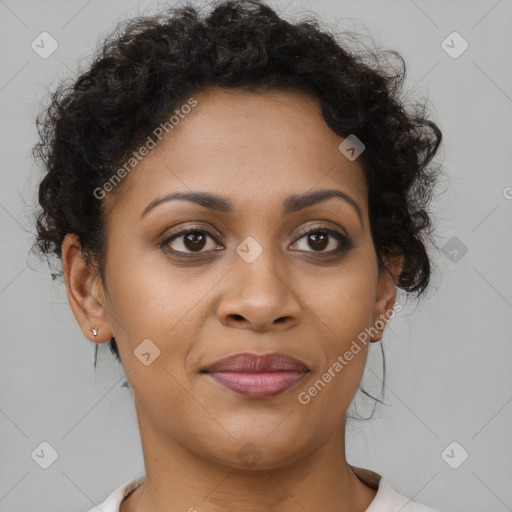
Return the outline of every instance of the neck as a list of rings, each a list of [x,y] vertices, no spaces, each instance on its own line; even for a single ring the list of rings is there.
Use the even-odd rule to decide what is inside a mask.
[[[239,469],[200,456],[156,430],[151,429],[148,421],[139,421],[146,469],[146,478],[144,483],[122,502],[119,512],[148,512],[156,510],[163,512],[188,511],[193,512],[207,510],[213,512],[240,510],[248,512],[262,512],[270,510],[277,512],[290,512],[300,510],[322,510],[326,512],[364,512],[376,496],[376,483],[363,482],[360,478],[364,473],[357,471],[359,478],[345,459],[344,425],[321,446],[299,459],[272,469]]]

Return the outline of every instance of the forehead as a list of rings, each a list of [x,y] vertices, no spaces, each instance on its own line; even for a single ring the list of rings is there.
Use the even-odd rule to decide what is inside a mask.
[[[265,198],[267,202],[281,201],[284,196],[303,193],[314,188],[337,188],[349,194],[365,209],[367,192],[363,171],[357,160],[351,162],[337,149],[343,138],[332,131],[323,118],[320,105],[316,99],[306,94],[292,91],[250,92],[212,88],[193,95],[195,106],[187,110],[173,127],[135,167],[125,179],[119,205],[128,203],[140,211],[157,196],[171,191],[202,190],[226,196],[235,204],[247,206],[253,197]]]

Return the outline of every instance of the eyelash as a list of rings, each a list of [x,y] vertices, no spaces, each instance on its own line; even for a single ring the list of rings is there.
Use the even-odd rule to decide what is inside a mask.
[[[320,255],[326,255],[331,256],[340,254],[352,248],[353,245],[349,237],[339,231],[327,226],[313,226],[315,227],[305,229],[299,233],[298,238],[293,242],[295,243],[307,235],[318,232],[326,233],[330,235],[339,242],[339,248],[329,251],[307,251],[305,252]],[[202,256],[208,252],[185,252],[168,250],[164,247],[176,239],[191,233],[199,233],[208,236],[218,243],[216,239],[209,231],[202,228],[192,226],[177,231],[158,244],[161,249],[168,253],[181,258],[197,258]]]

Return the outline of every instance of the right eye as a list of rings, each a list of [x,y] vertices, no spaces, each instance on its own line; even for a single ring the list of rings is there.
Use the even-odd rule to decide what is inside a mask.
[[[188,257],[193,256],[197,253],[199,255],[209,251],[202,251],[207,243],[208,237],[214,241],[217,242],[213,235],[206,230],[193,227],[189,227],[180,230],[174,233],[158,245],[166,252],[174,254],[179,257],[183,256]],[[167,247],[173,247],[169,250]],[[185,250],[179,249],[181,248],[185,248]],[[211,249],[215,251],[219,249]],[[178,243],[172,243],[178,241]]]

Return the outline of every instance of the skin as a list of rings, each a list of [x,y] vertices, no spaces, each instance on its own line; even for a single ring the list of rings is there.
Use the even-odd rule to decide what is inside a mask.
[[[323,119],[316,99],[297,92],[251,93],[213,88],[194,96],[198,104],[124,179],[118,191],[105,198],[111,209],[107,222],[108,245],[104,284],[95,269],[84,264],[76,235],[68,234],[62,245],[66,287],[71,308],[83,332],[92,342],[105,343],[114,335],[134,394],[146,469],[146,483],[122,502],[121,512],[229,510],[260,511],[366,511],[377,491],[356,477],[345,459],[346,412],[363,376],[368,344],[306,405],[299,403],[298,394],[307,390],[347,350],[358,335],[393,308],[401,259],[386,261],[388,271],[379,272],[369,224],[366,182],[358,160],[349,161],[337,148],[344,139],[332,131]],[[228,390],[199,371],[209,364],[238,352],[282,353],[302,360],[311,371],[293,388],[272,398],[247,398]],[[171,255],[158,245],[178,226],[208,230],[213,237],[197,245],[200,257],[191,260]],[[187,200],[163,202],[141,219],[141,213],[154,199],[172,192],[193,190],[218,194],[233,203],[234,213],[211,211]],[[289,196],[321,189],[337,189],[347,194],[360,206],[362,222],[351,205],[335,197],[296,212],[283,215],[283,201]],[[350,238],[353,247],[327,257],[340,243],[331,235],[323,250],[298,230],[321,225],[336,229]],[[138,345],[148,337],[161,353],[148,367],[133,354]],[[264,251],[250,264],[234,250],[250,235]],[[262,457],[250,468],[236,454],[248,443],[252,443]],[[168,243],[166,249],[192,253],[183,236]],[[94,339],[90,328],[100,329]],[[382,331],[370,340],[378,341]]]

